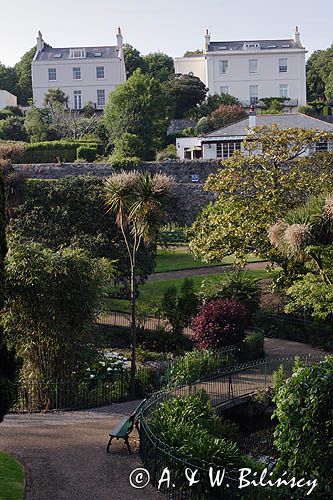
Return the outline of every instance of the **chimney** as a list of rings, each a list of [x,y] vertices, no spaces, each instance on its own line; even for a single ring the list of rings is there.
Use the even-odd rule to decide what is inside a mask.
[[[42,37],[42,33],[39,31],[38,30],[37,45],[37,52],[41,52],[44,48],[44,41]]]
[[[298,26],[295,27],[294,37],[295,43],[299,44],[300,45],[301,45],[300,34]]]
[[[118,48],[122,48],[123,46],[123,38],[122,34],[121,29],[122,28],[118,27],[117,36],[116,35],[117,39],[117,46]]]
[[[208,52],[210,41],[210,36],[208,28],[207,27],[205,34],[205,42],[204,51],[207,52]]]
[[[252,129],[256,127],[256,112],[254,108],[254,106],[251,106],[249,110],[249,128]]]

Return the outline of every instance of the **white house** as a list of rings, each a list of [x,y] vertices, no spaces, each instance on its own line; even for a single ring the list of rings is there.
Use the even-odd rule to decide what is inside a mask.
[[[117,28],[117,46],[89,47],[54,48],[46,48],[41,32],[38,33],[36,54],[32,63],[32,76],[33,98],[34,103],[38,108],[43,106],[45,94],[52,88],[60,88],[68,97],[69,108],[79,110],[89,101],[95,104],[96,109],[103,109],[107,101],[109,93],[114,91],[118,84],[126,82],[126,73],[123,50],[123,40],[121,29]]]
[[[306,115],[301,113],[285,114],[259,114],[251,113],[247,118],[210,133],[202,137],[188,137],[176,139],[177,151],[179,159],[194,159],[199,157],[205,160],[222,160],[231,156],[234,151],[243,151],[242,142],[248,135],[254,126],[272,126],[274,123],[282,129],[292,128],[311,129],[333,133],[333,124]],[[321,142],[316,145],[316,151],[333,151],[333,142]],[[201,154],[198,153],[198,145],[200,144]]]
[[[17,106],[17,97],[6,90],[0,90],[0,110],[6,107],[7,106]]]
[[[306,104],[306,86],[305,57],[306,51],[301,42],[298,27],[296,27],[293,39],[275,40],[250,40],[212,42],[208,30],[206,31],[204,48],[203,53],[185,57],[179,57],[175,59],[175,69],[178,74],[192,74],[200,78],[208,88],[210,94],[228,93],[238,98],[244,106],[257,105],[261,97],[283,97],[290,99],[285,103],[290,110]]]

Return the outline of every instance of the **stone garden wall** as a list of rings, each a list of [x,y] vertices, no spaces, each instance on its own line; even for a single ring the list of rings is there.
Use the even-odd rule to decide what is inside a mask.
[[[177,185],[176,190],[177,199],[170,214],[170,220],[176,222],[181,225],[192,223],[200,209],[215,197],[213,194],[208,192],[203,189],[204,184],[210,174],[215,173],[221,168],[218,163],[203,161],[178,161],[172,160],[161,162],[150,162],[144,163],[136,170],[162,173],[171,176],[175,179]],[[18,164],[14,165],[15,170],[28,178],[39,179],[57,179],[69,176],[94,175],[100,177],[107,177],[116,171],[109,164],[67,163],[63,164]]]

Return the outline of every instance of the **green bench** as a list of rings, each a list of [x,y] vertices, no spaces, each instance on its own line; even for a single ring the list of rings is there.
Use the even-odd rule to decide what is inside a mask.
[[[123,438],[126,444],[129,454],[132,454],[131,449],[129,443],[129,434],[133,431],[134,425],[138,426],[138,421],[140,417],[140,411],[146,401],[145,398],[129,417],[124,417],[112,430],[109,435],[110,437],[107,446],[106,452],[109,454],[112,441],[114,438],[118,440]]]

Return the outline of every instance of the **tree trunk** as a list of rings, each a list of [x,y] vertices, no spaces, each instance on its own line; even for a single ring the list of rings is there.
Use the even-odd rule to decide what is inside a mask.
[[[130,395],[133,400],[136,396],[136,294],[135,271],[135,263],[131,267],[131,281],[130,285],[131,291],[131,335],[131,368],[130,391]]]

